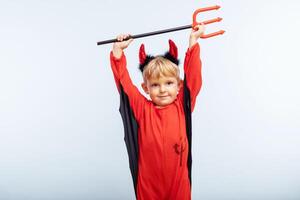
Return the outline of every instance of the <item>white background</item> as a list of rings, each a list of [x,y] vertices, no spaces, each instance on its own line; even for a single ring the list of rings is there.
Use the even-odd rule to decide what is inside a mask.
[[[124,139],[123,127],[118,110],[119,99],[110,67],[109,55],[112,45],[96,46],[97,41],[114,38],[117,34],[124,33],[136,34],[190,24],[193,11],[198,8],[218,4],[223,7],[219,10],[202,16],[206,18],[222,16],[224,22],[207,26],[207,32],[223,29],[227,32],[222,36],[200,41],[203,66],[203,85],[193,116],[193,199],[214,200],[300,200],[300,121],[299,66],[300,4],[298,0],[250,1],[194,1],[190,0],[148,1],[66,1],[10,1],[0,0],[0,200],[55,200],[134,199],[134,193]],[[168,47],[167,39],[172,38],[178,46],[182,64],[188,44],[189,30],[135,40],[127,50],[128,68],[134,82],[139,86],[142,80],[141,73],[137,70],[138,62],[138,47],[143,42],[146,46],[146,51],[155,55],[164,53]]]

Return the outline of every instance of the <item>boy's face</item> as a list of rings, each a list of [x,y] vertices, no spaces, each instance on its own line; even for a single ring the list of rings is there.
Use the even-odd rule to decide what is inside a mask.
[[[149,79],[146,81],[147,82],[142,84],[142,86],[145,92],[149,95],[153,102],[158,107],[163,107],[172,103],[176,98],[181,85],[181,84],[177,79],[176,77],[167,77],[163,76],[157,79]]]

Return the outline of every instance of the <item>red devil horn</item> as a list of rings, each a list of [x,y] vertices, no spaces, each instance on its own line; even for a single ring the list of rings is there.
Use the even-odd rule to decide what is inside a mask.
[[[139,60],[140,64],[143,64],[144,63],[146,59],[146,55],[144,45],[143,43],[140,47],[139,52]]]
[[[177,47],[173,41],[169,39],[169,52],[174,58],[178,59],[178,52]]]

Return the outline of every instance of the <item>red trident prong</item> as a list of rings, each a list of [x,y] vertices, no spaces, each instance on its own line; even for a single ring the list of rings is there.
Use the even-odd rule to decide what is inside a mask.
[[[217,10],[221,7],[217,5],[215,6],[214,6],[203,8],[197,9],[193,14],[193,21],[192,28],[195,29],[195,26],[200,24],[204,24],[204,25],[213,23],[222,21],[222,17],[221,19],[220,17],[208,20],[201,22],[197,22],[197,16],[199,13],[213,10]],[[223,30],[222,30],[208,34],[203,35],[200,37],[204,39],[219,35],[222,35],[225,31]]]

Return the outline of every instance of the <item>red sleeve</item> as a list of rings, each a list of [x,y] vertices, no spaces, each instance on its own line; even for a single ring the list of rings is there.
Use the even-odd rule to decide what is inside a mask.
[[[123,52],[120,58],[115,58],[112,52],[110,54],[110,58],[111,66],[116,84],[119,92],[120,92],[120,87],[121,85],[124,91],[127,95],[129,99],[130,105],[133,110],[135,116],[138,121],[141,118],[144,105],[147,100],[139,91],[138,89],[132,82],[127,69],[126,66],[126,58]]]
[[[195,104],[197,95],[198,95],[201,88],[202,84],[201,65],[202,66],[200,58],[200,47],[198,43],[197,43],[191,47],[187,50],[184,62],[184,76],[186,80],[187,84],[187,86],[190,92],[191,104],[191,111],[195,110],[194,109]]]

